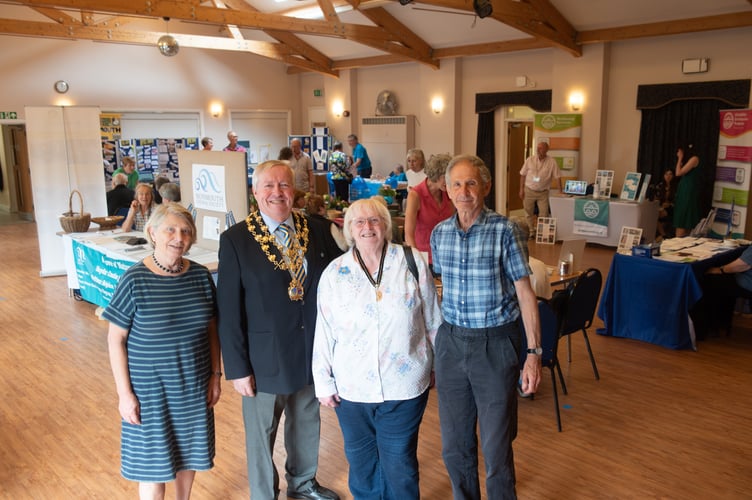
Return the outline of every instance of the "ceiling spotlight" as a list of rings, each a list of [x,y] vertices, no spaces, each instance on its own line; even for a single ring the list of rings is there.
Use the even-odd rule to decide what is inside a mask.
[[[493,8],[491,0],[473,0],[473,6],[474,10],[478,17],[482,19],[492,14],[493,12]]]
[[[399,3],[404,6],[405,6],[413,2],[413,0],[399,0]]]

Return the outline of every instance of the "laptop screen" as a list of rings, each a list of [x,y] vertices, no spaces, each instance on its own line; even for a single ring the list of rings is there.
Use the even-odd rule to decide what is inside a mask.
[[[585,195],[587,191],[587,181],[577,180],[567,180],[565,183],[564,192],[565,194],[574,195]]]

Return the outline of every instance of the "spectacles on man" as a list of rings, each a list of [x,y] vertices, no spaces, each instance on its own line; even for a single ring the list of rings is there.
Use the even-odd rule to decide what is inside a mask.
[[[371,218],[359,219],[353,219],[352,224],[357,228],[362,228],[366,226],[367,223],[370,226],[378,226],[381,222],[381,217],[369,217]]]

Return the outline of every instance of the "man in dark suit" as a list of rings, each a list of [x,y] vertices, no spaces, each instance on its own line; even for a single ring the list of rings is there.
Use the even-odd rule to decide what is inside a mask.
[[[338,494],[317,484],[315,476],[317,470],[320,426],[319,403],[315,396],[311,368],[312,348],[316,317],[316,292],[321,273],[331,260],[341,253],[331,235],[329,224],[308,218],[292,211],[294,191],[294,174],[289,165],[277,159],[259,164],[253,175],[253,190],[259,209],[223,233],[220,238],[218,276],[218,326],[226,376],[241,395],[245,427],[248,474],[252,498],[265,500],[276,499],[279,493],[279,480],[272,458],[274,442],[281,413],[285,413],[285,430],[287,497],[320,500],[339,499]]]
[[[112,181],[112,189],[106,193],[106,197],[109,216],[115,215],[118,209],[121,208],[129,209],[135,197],[135,192],[127,186],[128,182],[128,178],[126,174],[122,173],[113,174]]]

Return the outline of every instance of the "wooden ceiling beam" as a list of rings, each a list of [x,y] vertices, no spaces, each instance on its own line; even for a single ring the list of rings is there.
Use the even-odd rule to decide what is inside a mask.
[[[0,19],[0,33],[21,36],[32,36],[42,38],[53,38],[73,40],[89,40],[103,42],[150,46],[156,48],[158,39],[163,36],[164,32],[130,31],[98,27],[99,26],[70,25],[6,19]],[[286,63],[299,65],[310,71],[321,72],[334,77],[339,74],[329,69],[324,69],[309,61],[302,60],[288,48],[281,44],[268,42],[244,40],[236,40],[229,38],[180,34],[172,33],[181,47],[243,52],[253,54]]]
[[[317,50],[312,46],[296,36],[292,33],[274,30],[263,30],[264,33],[285,45],[299,57],[292,59],[292,64],[298,65],[306,71],[311,70],[312,67],[316,68],[313,71],[336,77],[340,75],[336,72],[332,71],[332,61],[324,54]],[[259,12],[254,7],[248,4],[243,0],[225,0],[222,5],[229,7],[236,10],[252,12]],[[221,0],[214,0],[217,6]],[[301,61],[307,61],[304,65]]]
[[[747,27],[752,26],[752,11],[695,18],[635,25],[604,29],[584,31],[579,33],[578,42],[582,44],[589,44],[649,37],[682,34],[687,33]]]

